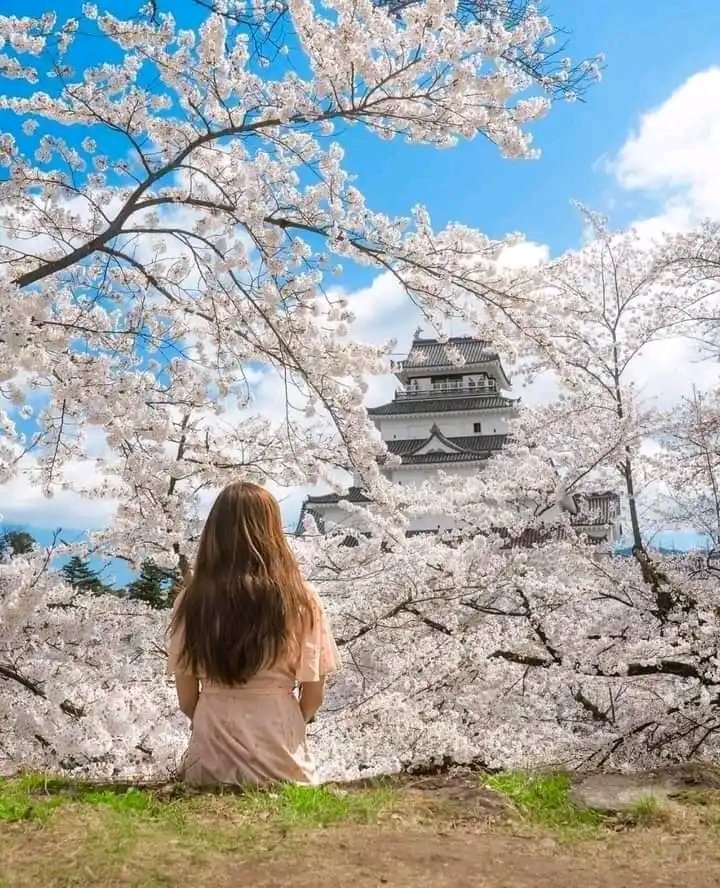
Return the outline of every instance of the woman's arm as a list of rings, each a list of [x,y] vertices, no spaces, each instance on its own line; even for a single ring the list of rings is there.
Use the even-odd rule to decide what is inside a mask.
[[[192,721],[199,694],[199,682],[197,678],[193,676],[180,674],[176,674],[175,679],[176,689],[180,710]]]
[[[302,682],[300,690],[300,708],[306,723],[311,722],[323,703],[325,688],[325,677],[323,676],[319,681],[311,682]]]

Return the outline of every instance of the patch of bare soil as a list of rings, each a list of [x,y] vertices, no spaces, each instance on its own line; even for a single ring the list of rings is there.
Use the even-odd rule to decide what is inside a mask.
[[[651,830],[615,841],[564,847],[547,840],[457,830],[447,834],[424,831],[390,832],[373,828],[337,828],[307,837],[304,852],[291,860],[251,864],[228,864],[224,871],[213,872],[210,881],[216,886],[252,885],[261,888],[321,888],[336,886],[367,888],[383,885],[411,888],[451,886],[455,888],[632,888],[709,888],[720,884],[720,849],[686,842],[682,836],[669,836]]]

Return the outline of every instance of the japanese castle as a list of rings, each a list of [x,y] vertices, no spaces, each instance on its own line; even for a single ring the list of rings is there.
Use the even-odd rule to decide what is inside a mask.
[[[418,329],[406,359],[392,366],[400,385],[391,402],[367,409],[390,453],[400,458],[400,464],[382,469],[385,476],[395,484],[421,484],[439,470],[457,477],[459,482],[485,468],[488,460],[504,446],[519,400],[510,397],[510,382],[498,354],[487,341],[471,337],[454,337],[443,340],[421,337]],[[620,503],[617,493],[602,492],[569,496],[562,507],[571,513],[571,525],[591,542],[615,541],[620,535]],[[357,526],[357,522],[339,503],[344,499],[354,503],[370,503],[369,499],[360,486],[352,486],[345,497],[335,494],[308,496],[303,504],[298,531],[301,532],[305,515],[312,515],[322,533]],[[411,524],[410,533],[447,531],[452,529],[452,518],[448,516],[426,517]]]

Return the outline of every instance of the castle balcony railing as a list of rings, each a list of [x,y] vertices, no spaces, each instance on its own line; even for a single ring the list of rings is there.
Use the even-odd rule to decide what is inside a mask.
[[[453,395],[466,397],[475,395],[496,394],[498,389],[494,380],[490,380],[481,383],[459,382],[448,382],[436,383],[424,388],[410,386],[396,390],[395,395],[396,400],[417,399]]]

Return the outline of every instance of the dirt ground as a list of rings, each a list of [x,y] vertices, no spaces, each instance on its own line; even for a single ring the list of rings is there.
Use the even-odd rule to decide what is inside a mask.
[[[455,888],[636,888],[713,888],[720,885],[720,840],[715,847],[650,829],[609,843],[586,842],[572,847],[559,846],[552,840],[463,831],[442,834],[419,831],[391,833],[373,828],[334,829],[308,838],[305,854],[285,863],[282,859],[254,865],[228,863],[226,872],[212,872],[213,888],[250,885],[260,888],[326,888],[333,886],[417,888],[451,886]],[[190,881],[186,885],[204,884]]]
[[[229,849],[200,861],[182,853],[182,843],[147,850],[152,862],[138,849],[128,855],[124,865],[110,872],[87,864],[80,840],[55,851],[61,872],[45,869],[42,883],[30,861],[43,851],[43,833],[25,834],[24,849],[15,844],[13,871],[5,869],[5,879],[0,877],[1,888],[32,888],[40,884],[61,888],[158,888],[165,885],[186,888],[320,888],[375,888],[382,885],[397,888],[581,888],[715,888],[720,885],[720,837],[645,828],[601,839],[567,844],[547,836],[506,834],[493,830],[460,827],[442,831],[416,826],[369,826],[353,824],[311,830],[286,842],[280,836],[260,859]]]
[[[282,810],[297,815],[302,796],[294,800],[294,808],[281,809],[244,801],[242,796],[204,796],[145,811],[76,801],[60,807],[50,817],[0,822],[0,888],[159,888],[165,886],[188,888],[374,888],[386,885],[395,888],[658,888],[720,888],[720,788],[713,788],[693,799],[670,800],[660,808],[637,808],[633,821],[618,817],[578,832],[541,824],[509,805],[506,797],[479,785],[476,774],[457,778],[430,778],[410,783],[388,797],[378,796],[371,820],[322,822],[314,813],[303,824],[282,818]],[[347,791],[343,797],[347,816],[353,815],[352,801],[362,791]],[[335,796],[319,794],[318,801],[330,806]],[[176,821],[174,811],[185,815]]]

